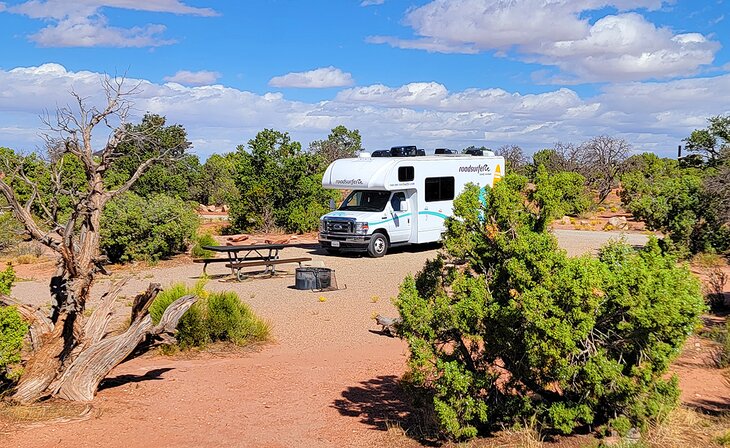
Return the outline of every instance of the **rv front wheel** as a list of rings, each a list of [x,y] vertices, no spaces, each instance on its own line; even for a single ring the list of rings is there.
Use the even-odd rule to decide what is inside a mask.
[[[386,237],[381,233],[374,233],[369,243],[368,250],[368,254],[372,257],[381,257],[385,255],[387,251],[388,247],[388,242]]]

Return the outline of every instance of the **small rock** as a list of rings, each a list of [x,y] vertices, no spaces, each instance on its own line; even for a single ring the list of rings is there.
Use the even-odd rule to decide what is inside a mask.
[[[571,218],[568,216],[563,216],[561,219],[561,223],[565,225],[570,225],[571,223]]]
[[[628,432],[626,438],[631,441],[637,441],[641,438],[641,434],[639,429],[635,427],[632,427]]]
[[[621,216],[617,216],[609,218],[608,223],[612,226],[617,229],[624,229],[628,227],[627,221],[625,217]]]

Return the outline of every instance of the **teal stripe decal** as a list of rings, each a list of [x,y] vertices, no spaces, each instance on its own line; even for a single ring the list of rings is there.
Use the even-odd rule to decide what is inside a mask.
[[[412,215],[410,214],[412,213],[406,213],[402,215],[397,215],[397,217],[395,218],[387,219],[382,221],[376,222],[368,222],[368,226],[373,226],[382,224],[387,223],[393,221],[397,218],[397,219],[404,218]]]
[[[441,213],[430,211],[422,211],[417,214],[422,215],[430,215],[438,217],[443,219],[447,219],[449,217],[446,215]]]
[[[411,216],[411,212],[396,216],[398,218],[392,218],[381,221],[375,222],[368,222],[368,226],[375,226],[387,223],[393,221],[397,219],[405,218]],[[430,211],[420,211],[417,215],[430,215],[438,217],[443,219],[447,219],[449,217],[446,215],[441,213]]]

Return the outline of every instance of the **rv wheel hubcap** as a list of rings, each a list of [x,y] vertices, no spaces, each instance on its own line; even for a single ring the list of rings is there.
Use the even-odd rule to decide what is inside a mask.
[[[383,250],[385,249],[385,241],[382,239],[377,239],[375,242],[374,246],[375,250],[379,253],[384,251]]]

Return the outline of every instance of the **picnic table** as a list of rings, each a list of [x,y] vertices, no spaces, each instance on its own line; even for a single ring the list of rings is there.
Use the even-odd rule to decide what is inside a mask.
[[[208,264],[224,262],[231,270],[232,274],[236,276],[239,281],[244,279],[245,275],[241,270],[246,267],[265,266],[265,273],[275,274],[276,270],[275,266],[279,264],[292,263],[301,263],[305,261],[311,261],[311,257],[281,258],[280,253],[284,248],[297,246],[294,244],[253,244],[251,245],[204,246],[203,249],[215,252],[227,254],[227,258],[206,258],[193,261],[200,263],[204,263],[203,273],[207,275],[206,269]]]

